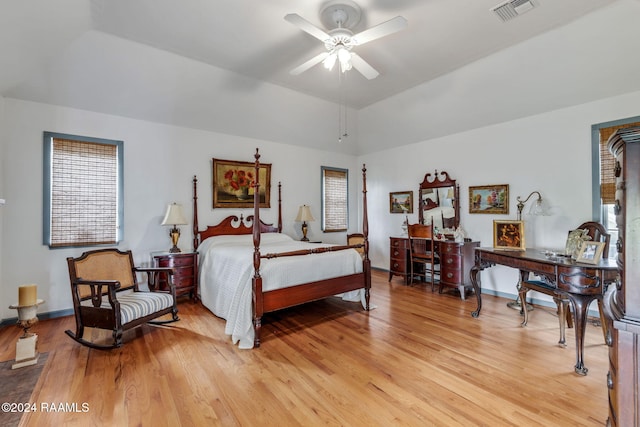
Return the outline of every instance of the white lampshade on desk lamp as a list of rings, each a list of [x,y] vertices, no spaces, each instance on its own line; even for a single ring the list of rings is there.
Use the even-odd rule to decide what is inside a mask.
[[[175,203],[173,203],[168,205],[164,218],[161,225],[171,225],[174,227],[170,230],[169,234],[171,238],[173,246],[170,250],[171,253],[177,253],[182,252],[177,245],[180,235],[180,230],[176,225],[186,225],[187,223],[182,209],[182,205]]]

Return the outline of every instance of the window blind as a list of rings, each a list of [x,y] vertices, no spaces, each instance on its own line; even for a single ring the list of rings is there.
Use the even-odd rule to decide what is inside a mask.
[[[609,139],[618,129],[640,125],[640,121],[635,123],[627,124],[618,126],[614,126],[600,129],[600,191],[602,204],[615,204],[615,188],[616,184],[615,179],[615,159],[607,148],[607,143]]]
[[[345,231],[348,227],[348,171],[343,169],[323,168],[323,230],[328,232],[337,231]]]
[[[51,154],[50,223],[50,247],[71,246],[85,246],[117,243],[118,211],[118,145],[80,141],[53,137]]]

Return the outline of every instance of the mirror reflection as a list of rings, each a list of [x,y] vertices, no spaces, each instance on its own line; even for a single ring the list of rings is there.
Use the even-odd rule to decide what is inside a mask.
[[[428,224],[433,223],[438,229],[454,231],[459,225],[459,187],[454,180],[450,178],[446,171],[438,172],[436,169],[435,174],[427,173],[423,181],[420,185],[418,193],[419,197],[419,221],[423,224]]]

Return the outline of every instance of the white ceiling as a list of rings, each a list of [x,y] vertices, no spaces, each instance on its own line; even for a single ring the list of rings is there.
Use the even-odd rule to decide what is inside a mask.
[[[92,25],[95,29],[172,52],[263,81],[269,82],[334,102],[341,100],[338,71],[328,72],[320,65],[298,76],[289,75],[290,70],[325,49],[322,43],[283,19],[287,13],[296,13],[321,28],[319,12],[325,1],[319,0],[241,0],[223,1],[201,0],[131,0],[127,1],[93,0],[92,5]],[[381,74],[370,82],[354,70],[346,75],[346,95],[343,101],[356,108],[361,108],[435,78],[487,55],[573,20],[599,7],[609,4],[612,0],[533,0],[539,7],[508,22],[502,22],[490,9],[503,0],[357,0],[362,12],[361,22],[352,30],[356,33],[400,15],[410,22],[406,30],[371,42],[354,49]]]
[[[154,92],[166,92],[182,85],[179,95],[199,103],[198,108],[215,103],[215,90],[199,86],[209,99],[189,84],[208,72],[220,77],[218,90],[234,90],[234,98],[242,102],[242,95],[268,90],[258,83],[266,83],[294,91],[287,101],[292,104],[307,96],[332,103],[345,103],[355,110],[359,110],[438,78],[495,53],[560,27],[619,0],[530,0],[536,5],[534,9],[508,22],[502,22],[490,9],[499,4],[501,0],[358,0],[362,13],[361,22],[353,29],[356,33],[400,15],[409,20],[407,29],[355,48],[359,55],[381,73],[377,78],[368,81],[355,70],[345,73],[341,87],[338,71],[329,72],[319,65],[298,76],[290,75],[290,70],[323,50],[321,42],[283,19],[287,13],[297,13],[315,25],[322,27],[319,15],[323,0],[55,0],[0,0],[0,95],[17,98],[206,129],[206,117],[197,118],[196,107],[178,121],[178,105],[159,106]],[[155,52],[168,52],[175,57],[175,70],[163,70],[167,63],[159,60]],[[136,60],[158,70],[134,80],[135,72],[144,73]],[[207,113],[224,118],[225,109],[234,109],[226,99],[225,105]],[[142,90],[143,81],[154,79],[163,86]],[[300,135],[282,135],[272,137],[284,141],[300,139]],[[60,74],[73,75],[73,83],[62,82]],[[146,106],[135,104],[146,97],[150,100]],[[95,107],[95,97],[103,100],[99,107]],[[117,99],[110,99],[109,93],[118,93]],[[218,131],[234,133],[222,126]],[[164,120],[162,114],[174,116]]]

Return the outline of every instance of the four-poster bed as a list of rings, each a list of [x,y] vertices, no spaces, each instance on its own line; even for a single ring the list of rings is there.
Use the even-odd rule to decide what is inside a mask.
[[[369,310],[369,302],[371,282],[371,269],[368,254],[368,222],[366,192],[366,169],[363,164],[363,243],[351,245],[337,245],[315,244],[297,241],[282,233],[281,194],[281,185],[278,186],[278,226],[264,223],[260,218],[259,197],[259,179],[260,155],[257,148],[255,156],[254,213],[246,218],[230,215],[217,224],[199,231],[197,208],[197,177],[193,177],[193,246],[200,254],[200,299],[207,308],[227,321],[225,332],[243,348],[259,347],[262,316],[266,313],[340,294],[347,300],[360,301],[365,310]],[[360,248],[364,250],[363,256],[355,250]]]

